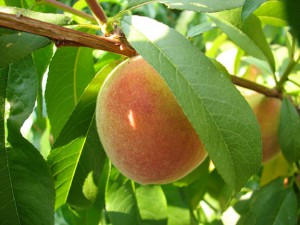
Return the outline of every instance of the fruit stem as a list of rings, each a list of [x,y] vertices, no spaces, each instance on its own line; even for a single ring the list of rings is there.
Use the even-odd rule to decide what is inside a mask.
[[[99,25],[101,30],[104,34],[106,36],[110,35],[109,34],[113,29],[113,28],[109,26],[107,22],[108,22],[107,17],[102,7],[101,6],[97,1],[98,0],[85,0],[88,5],[90,8]]]
[[[90,21],[94,23],[96,23],[97,22],[95,18],[92,16],[88,14],[81,11],[75,9],[71,7],[59,2],[55,0],[36,0],[37,2],[46,4],[47,5],[54,6],[54,7],[70,13],[72,14],[80,17]]]

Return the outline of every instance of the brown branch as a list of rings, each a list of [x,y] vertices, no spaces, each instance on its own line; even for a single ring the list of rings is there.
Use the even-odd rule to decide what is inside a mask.
[[[252,90],[253,90],[264,95],[268,97],[272,97],[282,99],[282,93],[275,89],[272,89],[256,83],[239,77],[232,75],[231,74],[230,78],[232,82],[236,85]]]
[[[57,46],[75,46],[79,47],[80,46],[107,51],[131,57],[132,56],[137,55],[136,51],[120,42],[119,40],[107,37],[102,37],[66,28],[52,24],[40,21],[33,19],[20,15],[14,15],[0,12],[0,27],[4,27],[7,28],[26,32],[46,37],[54,41]],[[120,47],[121,44],[122,50]]]
[[[81,32],[62,27],[55,25],[43,22],[22,16],[18,15],[13,15],[0,12],[0,27],[4,27],[12,29],[26,32],[42,36],[49,38],[55,42],[59,46],[80,46],[103,50],[131,57],[137,55],[136,51],[127,45],[117,39],[106,37],[102,37]],[[245,88],[250,89],[265,95],[265,96],[278,98],[282,99],[282,93],[275,89],[271,89],[248,80],[231,75],[230,79],[234,84]]]

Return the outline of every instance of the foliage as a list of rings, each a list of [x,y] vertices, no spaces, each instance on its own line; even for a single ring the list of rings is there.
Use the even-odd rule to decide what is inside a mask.
[[[95,124],[95,107],[97,95],[105,78],[125,58],[117,54],[83,47],[57,47],[47,38],[28,33],[7,29],[0,26],[0,225],[74,225],[78,224],[95,225],[140,225],[254,224],[278,224],[295,225],[298,221],[300,180],[300,120],[299,116],[300,94],[300,51],[297,43],[300,17],[288,0],[287,7],[284,0],[210,0],[177,1],[107,0],[100,2],[106,13],[122,31],[130,45],[159,72],[174,94],[178,102],[204,144],[209,156],[201,165],[185,177],[171,184],[142,186],[123,176],[109,161],[99,139]],[[261,164],[262,147],[259,126],[251,108],[234,85],[237,79],[250,81],[246,87],[268,95],[276,92],[276,97],[282,97],[282,102],[278,137],[282,152],[272,162]],[[24,16],[88,33],[101,33],[96,25],[86,18],[48,4],[46,0],[0,0],[0,12]],[[91,13],[85,1],[62,0],[64,4],[77,10]]]

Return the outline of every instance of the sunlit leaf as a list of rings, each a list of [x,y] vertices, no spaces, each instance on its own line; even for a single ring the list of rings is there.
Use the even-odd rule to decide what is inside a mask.
[[[114,63],[104,68],[98,73],[88,86],[79,100],[73,112],[56,141],[48,158],[49,163],[54,177],[56,192],[56,209],[68,201],[75,206],[80,207],[89,207],[93,202],[85,196],[83,194],[83,188],[85,180],[91,171],[93,171],[95,182],[97,184],[105,159],[105,155],[102,147],[100,143],[95,124],[95,115],[96,99],[99,91],[104,79],[116,64]]]
[[[53,52],[53,45],[49,45],[32,53],[32,56],[37,74],[38,78],[38,82],[37,99],[37,113],[40,118],[44,112],[43,111],[44,107],[43,90],[43,78],[46,71],[49,65]]]
[[[61,130],[67,121],[77,103],[78,103],[80,97],[87,85],[91,80],[94,75],[92,49],[82,48],[65,47],[57,50],[50,64],[45,96],[48,114],[51,124],[52,132],[56,140]]]
[[[258,8],[258,9],[254,11],[254,14],[264,23],[269,24],[275,26],[287,26],[287,14],[286,12],[284,3],[280,1],[268,1],[264,3]]]
[[[106,204],[106,209],[109,217],[112,224],[117,225],[139,225],[139,219],[140,221],[137,204],[133,187],[132,181],[125,179],[121,174],[115,179],[111,179],[108,183],[105,200]]]
[[[274,58],[269,45],[263,32],[260,21],[256,16],[252,15],[242,22],[241,19],[241,9],[235,9],[217,13],[210,14],[211,18],[222,31],[227,34],[228,37],[247,53],[259,59],[267,61],[274,72],[275,66]]]
[[[142,224],[151,225],[166,225],[167,223],[167,204],[165,196],[163,191],[161,187],[159,186],[153,186],[147,185],[149,186],[139,186],[136,190],[136,197],[139,211],[141,216],[142,222]]]
[[[164,192],[167,199],[168,207],[168,225],[173,225],[190,224],[191,218],[189,207],[182,197],[180,192],[179,189],[174,186],[170,185],[165,185],[163,186],[162,187]]]

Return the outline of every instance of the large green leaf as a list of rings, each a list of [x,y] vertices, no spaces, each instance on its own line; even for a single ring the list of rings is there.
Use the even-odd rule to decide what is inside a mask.
[[[53,54],[53,48],[52,44],[47,46],[41,49],[39,49],[32,53],[32,55],[37,74],[38,78],[38,82],[37,101],[37,116],[40,117],[42,116],[44,107],[44,102],[43,83],[43,78],[46,71],[48,67]]]
[[[252,225],[263,225],[268,224],[277,225],[281,224],[290,225],[296,225],[297,221],[297,198],[294,192],[290,189],[284,189],[282,179],[277,179],[266,186],[255,192],[248,203],[248,207],[244,212],[238,222],[238,225],[245,225],[243,224]]]
[[[32,94],[36,89],[35,79],[32,76],[36,76],[33,69],[31,76],[30,69],[33,65],[31,57],[28,57],[9,67],[11,68],[0,68],[0,178],[0,202],[2,203],[0,207],[0,220],[1,225],[52,225],[54,222],[54,201],[55,197],[53,180],[47,165],[37,150],[26,140],[22,136],[19,131],[20,127],[29,114],[33,107],[32,102],[34,103],[36,96]],[[10,117],[6,114],[6,110],[10,110]],[[7,116],[9,120],[5,124]]]
[[[268,1],[264,3],[258,8],[258,9],[254,11],[254,14],[264,23],[269,24],[275,26],[286,26],[287,24],[287,15],[285,7],[284,2],[278,1]]]
[[[247,19],[242,22],[241,19],[241,9],[235,9],[217,13],[209,14],[212,19],[221,30],[228,35],[228,37],[240,47],[247,53],[255,57],[268,62],[270,66],[273,71],[275,70],[275,65],[274,58],[269,45],[263,32],[259,19],[254,15],[250,15]]]
[[[279,135],[279,140],[282,151],[285,158],[290,162],[295,162],[300,160],[300,118],[298,113],[293,104],[286,98],[284,98],[282,102],[281,110],[280,114]]]
[[[49,39],[39,36],[23,32],[5,33],[4,34],[4,29],[0,30],[0,56],[1,54],[0,66],[6,66],[13,62],[14,62],[26,56],[35,50],[50,44],[51,42]]]
[[[14,127],[8,130],[9,134],[9,147],[4,148],[0,148],[1,153],[0,160],[0,175],[1,179],[0,186],[0,202],[5,204],[0,207],[0,220],[2,225],[52,225],[54,222],[54,206],[55,194],[53,180],[49,169],[46,163],[38,151],[26,140],[18,133],[13,131]]]
[[[123,176],[117,172],[115,168],[112,168],[112,172],[115,176],[111,176],[109,181],[107,187],[105,198],[106,210],[108,214],[110,220],[113,225],[140,225],[139,221],[140,221],[139,213],[138,212],[138,208],[133,186],[133,182],[127,179]]]
[[[217,0],[192,0],[188,1],[176,0],[130,0],[129,3],[128,8],[133,8],[138,7],[145,4],[157,2],[162,3],[166,5],[170,8],[178,9],[181,10],[185,10],[201,12],[215,12],[219,11],[226,10],[243,6],[244,2],[244,0],[233,0],[229,1]]]
[[[50,64],[48,77],[45,95],[48,115],[51,123],[52,132],[55,139],[57,138],[61,130],[67,121],[85,88],[94,75],[92,49],[84,48],[80,47],[80,48],[67,47],[65,48],[61,48],[57,50]]]
[[[244,99],[231,83],[229,79],[216,69],[209,59],[204,56],[197,48],[193,46],[182,36],[179,33],[165,25],[145,17],[134,16],[132,17],[125,17],[122,22],[123,31],[132,45],[163,77],[174,94],[183,110],[199,135],[209,155],[219,172],[227,183],[229,183],[237,192],[246,183],[250,176],[254,174],[260,166],[261,158],[261,147],[259,126],[251,109]]]
[[[161,187],[159,186],[150,185],[146,186],[139,186],[136,190],[136,196],[138,207],[142,221],[142,225],[166,225],[167,223],[167,204],[165,196],[163,191]]]
[[[62,131],[54,145],[48,159],[54,177],[56,192],[56,208],[57,208],[68,201],[78,207],[89,207],[94,199],[88,199],[88,196],[83,194],[84,183],[90,172],[93,171],[96,183],[99,178],[99,174],[104,163],[105,155],[97,134],[94,118],[95,115],[96,99],[104,78],[108,75],[115,65],[115,63],[107,66],[99,72],[87,87]]]
[[[168,225],[174,225],[191,224],[191,219],[190,210],[188,204],[184,200],[182,195],[179,189],[176,187],[172,185],[164,185],[162,187],[166,197],[168,205]]]

